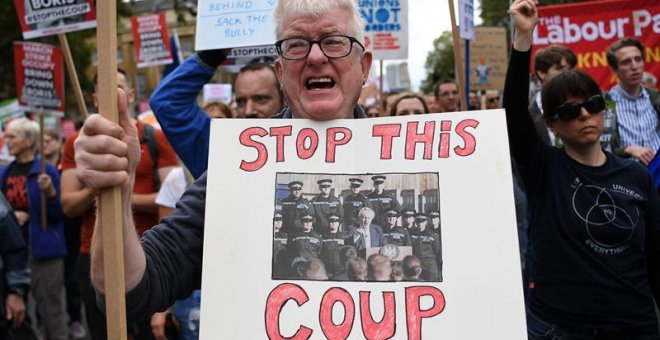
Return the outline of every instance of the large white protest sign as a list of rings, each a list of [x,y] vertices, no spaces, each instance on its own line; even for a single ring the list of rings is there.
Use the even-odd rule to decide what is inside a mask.
[[[367,338],[420,339],[526,339],[525,318],[505,117],[502,110],[493,110],[370,119],[317,122],[306,120],[213,120],[207,185],[204,260],[202,289],[201,338],[208,339],[309,339],[363,339]],[[363,182],[361,189],[366,192],[372,189],[372,181],[383,184],[386,199],[369,197],[375,211],[384,204],[425,212],[439,211],[440,225],[436,231],[420,216],[416,226],[409,231],[413,253],[421,259],[422,275],[436,275],[428,281],[373,281],[403,253],[412,248],[394,246],[380,237],[383,229],[367,222],[361,230],[358,224],[342,223],[346,235],[343,245],[353,244],[359,255],[349,263],[365,263],[358,258],[376,252],[367,268],[373,269],[365,281],[360,281],[364,268],[358,265],[346,273],[314,258],[317,251],[325,249],[329,236],[317,237],[316,229],[323,236],[326,229],[315,224],[310,232],[307,212],[316,211],[319,199],[305,204],[331,181],[332,194],[347,204],[351,184]],[[276,228],[287,224],[289,236],[285,238]],[[297,214],[302,227],[292,224],[290,213]],[[280,209],[283,223],[273,217]],[[316,224],[322,216],[310,212]],[[345,219],[351,212],[344,204]],[[297,279],[298,275],[306,275],[310,280]]]
[[[385,60],[386,59],[408,59],[408,0],[390,0],[386,1],[378,0],[360,0],[358,3],[360,7],[360,11],[366,22],[365,29],[365,46],[368,50],[372,51],[375,59]]]
[[[197,31],[195,44],[196,50],[202,50],[271,44],[275,43],[275,27],[272,15],[278,0],[244,0],[232,1],[200,0],[198,4],[197,25]]]

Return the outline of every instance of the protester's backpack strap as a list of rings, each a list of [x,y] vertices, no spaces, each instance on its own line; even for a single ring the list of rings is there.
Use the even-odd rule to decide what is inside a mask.
[[[160,189],[160,179],[158,170],[159,150],[158,145],[155,134],[155,128],[148,124],[143,124],[142,127],[143,140],[147,143],[147,147],[149,151],[152,160],[153,174],[154,187],[156,192]]]

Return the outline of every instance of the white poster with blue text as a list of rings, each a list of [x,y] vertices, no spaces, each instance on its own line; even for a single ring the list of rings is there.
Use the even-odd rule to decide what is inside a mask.
[[[242,0],[232,1],[198,0],[197,31],[195,43],[196,50],[203,50],[272,44],[276,41],[274,23],[272,15],[278,0]]]
[[[408,0],[359,0],[360,11],[366,22],[365,27],[365,45],[366,49],[372,51],[375,59],[383,60],[408,59]]]

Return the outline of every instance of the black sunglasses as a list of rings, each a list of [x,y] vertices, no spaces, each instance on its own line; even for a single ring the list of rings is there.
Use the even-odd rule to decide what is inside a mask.
[[[581,103],[565,103],[559,106],[555,111],[555,117],[552,118],[558,118],[564,121],[569,121],[574,119],[580,116],[581,112],[581,108],[584,107],[588,113],[592,115],[597,114],[601,112],[605,109],[605,102],[603,97],[600,93],[589,98]]]

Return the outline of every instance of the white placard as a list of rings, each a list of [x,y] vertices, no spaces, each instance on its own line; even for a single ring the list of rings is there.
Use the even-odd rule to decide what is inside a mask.
[[[213,120],[208,172],[201,316],[201,339],[275,339],[292,337],[296,333],[304,339],[342,338],[366,339],[380,331],[381,338],[405,339],[527,339],[508,143],[503,109],[370,119],[317,122],[302,119]],[[277,198],[292,180],[304,181],[303,196],[318,194],[317,178],[333,178],[334,194],[338,195],[348,188],[348,178],[356,177],[364,179],[363,189],[370,189],[373,174],[386,175],[385,187],[404,205],[403,197],[414,197],[416,207],[438,205],[441,217],[442,281],[424,282],[362,282],[274,279],[273,244],[273,213]],[[367,306],[374,321],[367,319]]]
[[[272,14],[278,0],[242,0],[234,1],[200,0],[198,4],[197,31],[195,44],[196,50],[202,50],[249,46],[273,44],[275,40],[275,26]]]
[[[205,84],[203,88],[203,99],[205,103],[212,101],[220,101],[228,105],[232,98],[232,84]]]
[[[461,39],[470,40],[474,40],[474,7],[473,0],[459,0],[459,35]]]
[[[402,59],[408,59],[408,0],[383,1],[371,0],[359,1],[360,11],[366,22],[365,29],[365,45],[366,49],[372,51],[375,59],[383,60]]]

